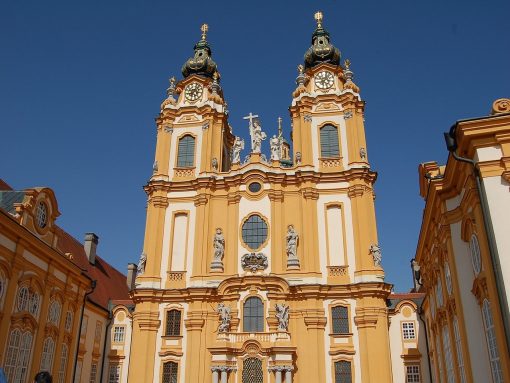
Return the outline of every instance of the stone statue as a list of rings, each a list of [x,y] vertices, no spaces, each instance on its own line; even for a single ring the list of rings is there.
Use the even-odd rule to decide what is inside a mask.
[[[421,272],[420,270],[421,268],[417,261],[413,258],[411,263],[412,265],[414,281],[415,281],[415,287],[420,286],[422,285],[421,276]]]
[[[214,254],[214,260],[217,261],[222,261],[224,255],[225,245],[225,240],[221,228],[217,228],[216,233],[213,240]]]
[[[299,261],[297,257],[297,248],[299,236],[293,225],[288,225],[288,228],[286,236],[286,250],[288,259],[287,260],[287,266],[295,266],[299,267]]]
[[[275,161],[279,161],[280,160],[281,150],[281,140],[275,135],[273,135],[273,136],[270,140],[271,160]]]
[[[301,152],[296,152],[295,161],[296,161],[296,165],[297,165],[301,164],[302,158]]]
[[[267,137],[266,133],[262,131],[260,123],[258,119],[255,119],[251,124],[250,128],[250,132],[252,144],[252,152],[255,153],[260,153],[261,151],[261,147],[262,141],[266,139]]]
[[[232,149],[232,163],[240,163],[240,153],[244,148],[244,139],[241,138],[236,136],[235,139]]]
[[[360,150],[360,155],[361,159],[366,159],[366,149],[363,147],[361,147]]]
[[[153,171],[154,173],[158,171],[158,162],[156,159],[153,164]]]
[[[378,244],[372,244],[369,250],[373,258],[374,264],[376,267],[380,267],[381,266],[382,258],[381,249]]]
[[[276,304],[275,306],[276,312],[276,317],[278,320],[278,331],[287,331],[288,327],[289,315],[289,306],[285,305],[284,303],[280,304]]]
[[[213,158],[211,162],[211,164],[214,170],[218,170],[218,162],[217,158]]]
[[[230,330],[231,314],[231,308],[227,306],[223,303],[219,303],[217,307],[217,313],[219,314],[220,318],[220,323],[218,328],[218,332],[221,333],[227,332]]]
[[[143,252],[140,256],[140,257],[137,268],[137,275],[144,275],[147,257],[148,256],[144,253]]]

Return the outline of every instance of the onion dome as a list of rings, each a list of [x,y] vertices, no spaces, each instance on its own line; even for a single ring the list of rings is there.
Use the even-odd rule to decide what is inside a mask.
[[[335,65],[339,65],[340,61],[340,50],[331,44],[329,34],[322,26],[323,15],[321,11],[315,13],[314,17],[317,22],[317,27],[312,36],[312,46],[307,51],[304,56],[305,64],[305,69],[308,69],[325,62]]]
[[[207,24],[203,24],[201,28],[202,34],[201,39],[194,47],[194,56],[188,59],[182,68],[182,73],[185,78],[193,74],[195,74],[206,77],[212,78],[214,73],[217,71],[217,64],[211,59],[212,53],[206,39],[208,28]]]

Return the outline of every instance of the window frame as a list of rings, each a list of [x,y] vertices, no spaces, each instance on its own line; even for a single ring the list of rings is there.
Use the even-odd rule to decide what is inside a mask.
[[[350,316],[350,306],[342,303],[331,305],[330,310],[330,315],[331,325],[330,327],[331,335],[338,336],[343,336],[347,335],[348,336],[352,335],[351,329]],[[347,326],[347,331],[342,331],[345,329],[339,328],[334,324],[336,319],[340,320],[345,319]],[[335,318],[334,312],[336,308],[344,309],[344,313],[346,314],[345,318],[339,317],[341,318]],[[342,327],[341,323],[337,326]]]
[[[164,335],[166,337],[170,337],[174,338],[178,337],[182,337],[182,334],[183,310],[179,308],[170,308],[165,311]],[[174,313],[172,312],[178,313],[178,324],[174,323],[173,322],[173,326],[169,327],[169,321],[171,318],[169,317],[170,313]],[[178,331],[175,331],[177,327]]]
[[[480,246],[478,237],[476,233],[472,233],[472,234],[469,241],[469,245],[470,255],[473,271],[476,277],[477,276],[478,276],[482,269],[481,249]]]
[[[338,126],[331,122],[326,122],[318,127],[319,156],[322,159],[337,159],[341,158],[341,150],[340,135],[339,126]],[[327,143],[323,141],[322,133],[323,129],[327,129],[328,128],[333,128],[336,133],[336,147],[337,151],[336,154],[329,152],[334,152],[335,147],[333,139],[328,132],[328,141]],[[322,144],[327,144],[327,146]],[[332,132],[332,130],[329,131]]]
[[[487,350],[493,383],[503,383],[503,376],[501,362],[501,358],[497,342],[497,339],[495,331],[495,326],[490,303],[486,297],[483,301],[481,309],[482,309],[482,313],[484,328]]]
[[[400,326],[402,339],[404,341],[416,341],[417,338],[416,335],[417,330],[415,321],[402,321]],[[411,325],[412,328],[405,328],[406,324],[407,326]],[[407,337],[406,335],[407,332]],[[412,337],[411,335],[412,332]]]
[[[255,252],[259,251],[266,246],[269,240],[270,236],[270,231],[269,220],[263,215],[259,212],[251,212],[241,221],[240,230],[240,234],[239,232],[241,243],[243,247],[251,252]],[[266,235],[264,241],[260,243],[259,247],[253,248],[245,241],[244,233],[248,230],[244,227],[253,216],[256,216],[260,218],[263,224],[265,224]]]
[[[265,332],[266,327],[265,320],[265,313],[266,309],[264,299],[257,295],[251,295],[247,296],[242,305],[243,332],[248,333],[256,333]],[[249,319],[250,318],[254,318],[261,321],[260,323],[256,322],[256,330],[251,330],[247,329],[247,306],[248,301],[255,301],[256,298],[260,302],[260,306],[256,307],[261,309],[261,316],[255,315],[256,316],[250,315]],[[257,326],[261,324],[261,329]],[[250,323],[253,321],[250,319]]]
[[[170,374],[175,373],[175,378],[174,380],[171,374],[168,378],[168,382],[171,383],[177,383],[179,380],[179,365],[178,361],[172,360],[165,360],[161,365],[161,382],[163,383],[167,382],[165,380],[165,366],[169,365],[170,366],[175,366],[175,371],[172,367],[168,373]]]
[[[342,358],[343,359],[339,359],[333,360],[332,367],[332,372],[333,382],[336,383],[350,383],[355,382],[353,360]],[[350,378],[346,380],[342,378],[341,380],[337,380],[337,365],[340,365],[341,363],[345,363],[349,365],[350,369]]]
[[[112,338],[111,342],[117,344],[121,344],[125,343],[126,327],[125,325],[114,325],[111,331],[112,337]],[[121,336],[122,339],[118,340],[117,339],[117,335]],[[117,329],[123,331],[119,331],[117,334]]]
[[[196,147],[197,137],[189,132],[185,132],[176,140],[176,158],[175,163],[177,168],[187,169],[196,167]],[[181,163],[181,154],[183,154],[181,151],[181,141],[189,138],[193,141],[192,153],[188,153],[190,144],[186,144],[186,151]],[[189,162],[191,157],[191,163]]]
[[[110,363],[108,367],[108,383],[120,383],[121,379],[121,365],[118,363]],[[114,375],[112,377],[112,371]],[[112,370],[116,369],[115,370],[115,371]]]
[[[421,373],[421,368],[420,364],[407,364],[403,367],[405,367],[405,382],[408,383],[420,383],[422,382]],[[413,378],[413,380],[409,380],[410,374],[412,374]],[[415,369],[416,367],[417,371],[409,371],[409,369]],[[414,380],[417,376],[418,380]]]

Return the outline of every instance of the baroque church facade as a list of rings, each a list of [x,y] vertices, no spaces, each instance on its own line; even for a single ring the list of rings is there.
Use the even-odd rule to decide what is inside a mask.
[[[266,138],[257,116],[250,113],[246,118],[252,142],[246,143],[232,131],[216,65],[206,38],[207,26],[202,26],[202,38],[194,47],[195,55],[184,64],[180,82],[172,78],[157,121],[157,142],[153,175],[145,187],[148,197],[147,216],[144,246],[132,295],[135,305],[128,381],[134,382],[244,382],[393,382],[387,302],[392,286],[385,282],[377,236],[373,189],[377,174],[370,167],[366,145],[363,114],[364,106],[347,61],[340,63],[340,54],[322,25],[322,14],[318,11],[311,45],[299,70],[290,106],[292,148],[281,136],[269,139],[271,158],[267,159],[261,152],[261,143]],[[417,332],[416,305],[411,299],[404,318],[411,318]],[[416,382],[421,381],[420,356],[418,352],[410,356],[414,361]],[[403,375],[405,367],[400,354],[416,347],[399,341],[397,346]],[[243,163],[239,152],[246,146],[249,155]]]

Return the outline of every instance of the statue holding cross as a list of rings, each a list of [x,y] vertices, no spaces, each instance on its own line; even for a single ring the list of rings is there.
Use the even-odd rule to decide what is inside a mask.
[[[248,116],[242,118],[248,120],[249,120],[249,130],[251,138],[251,145],[252,153],[261,153],[261,142],[267,138],[266,133],[261,130],[261,126],[258,117],[258,115],[254,115],[250,112]]]

